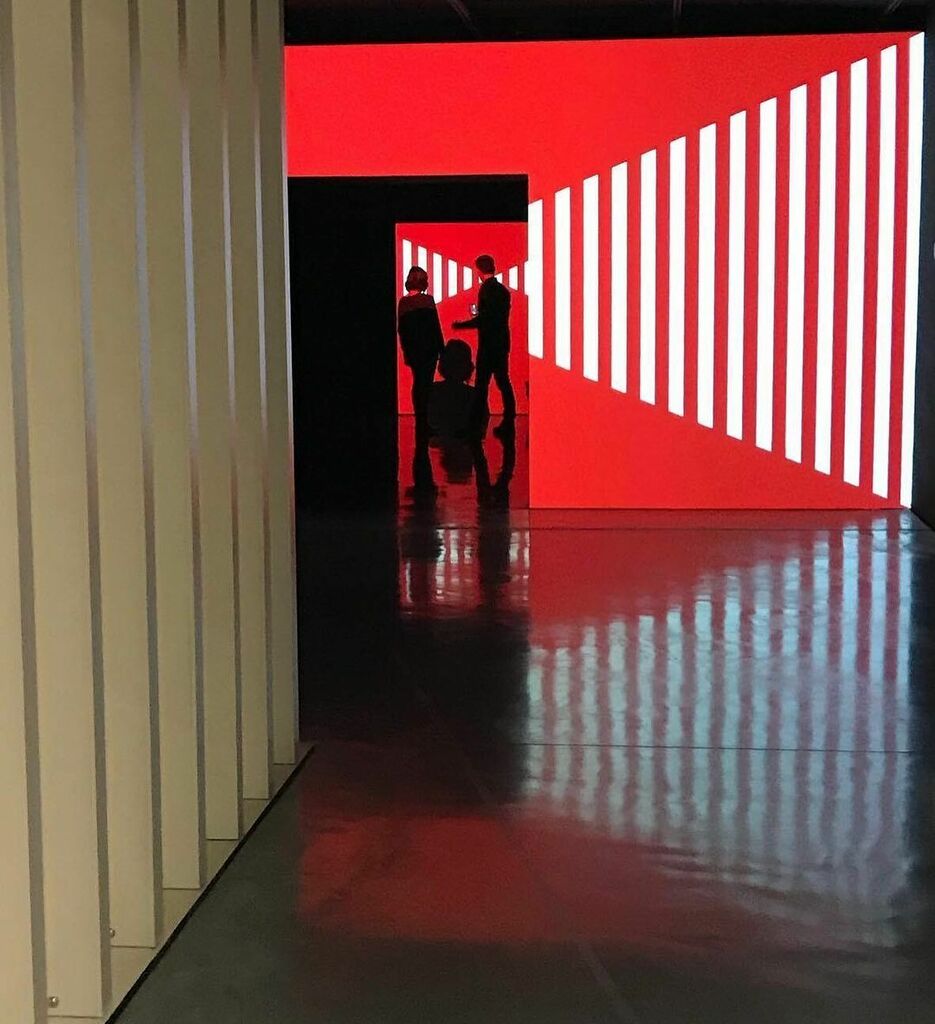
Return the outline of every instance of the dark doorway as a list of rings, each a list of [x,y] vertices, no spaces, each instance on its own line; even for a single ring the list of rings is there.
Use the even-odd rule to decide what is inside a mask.
[[[300,512],[367,511],[393,508],[396,502],[398,470],[395,307],[395,224],[407,221],[526,221],[528,206],[528,185],[525,176],[487,176],[483,177],[383,178],[294,178],[289,181],[290,246],[293,348],[296,500]]]

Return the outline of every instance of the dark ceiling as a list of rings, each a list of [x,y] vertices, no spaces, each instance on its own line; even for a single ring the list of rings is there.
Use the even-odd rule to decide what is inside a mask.
[[[807,3],[797,0],[609,0],[284,0],[287,43],[421,42],[487,40],[576,39],[594,38],[897,30],[924,27],[929,4],[926,0],[821,0]]]

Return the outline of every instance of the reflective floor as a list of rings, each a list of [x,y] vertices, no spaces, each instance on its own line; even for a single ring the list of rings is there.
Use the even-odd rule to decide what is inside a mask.
[[[935,1022],[935,617],[935,535],[907,514],[519,513],[496,503],[465,506],[458,526],[430,500],[409,502],[396,525],[366,521],[302,523],[300,617],[303,729],[319,746],[295,782],[262,823],[121,1017],[122,1024],[244,1022],[356,1024],[594,1024],[598,1022],[876,1024]]]
[[[435,438],[419,449],[416,444],[414,416],[399,416],[399,505],[404,519],[409,518],[414,509],[420,510],[422,526],[453,526],[476,523],[478,506],[512,510],[513,519],[528,518],[529,492],[528,465],[529,423],[527,415],[519,415],[514,434],[502,438],[494,435],[492,427],[500,422],[499,417],[494,419],[480,444],[463,441],[445,441]]]

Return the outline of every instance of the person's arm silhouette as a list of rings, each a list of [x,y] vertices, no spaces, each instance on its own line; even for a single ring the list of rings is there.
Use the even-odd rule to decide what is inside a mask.
[[[471,318],[463,321],[457,321],[453,323],[453,329],[479,329],[484,326],[489,318],[489,306],[488,291],[485,281],[479,289],[478,296],[477,314]]]

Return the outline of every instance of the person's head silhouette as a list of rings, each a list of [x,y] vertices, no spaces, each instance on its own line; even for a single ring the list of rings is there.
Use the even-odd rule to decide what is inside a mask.
[[[445,381],[452,384],[464,384],[469,380],[474,370],[471,348],[466,342],[460,339],[451,339],[446,344],[439,361],[439,373]]]
[[[484,254],[477,257],[475,261],[475,267],[483,281],[496,275],[496,264],[492,255]]]
[[[428,288],[429,282],[426,270],[418,266],[413,266],[409,271],[406,279],[405,286],[408,293],[424,293]]]

